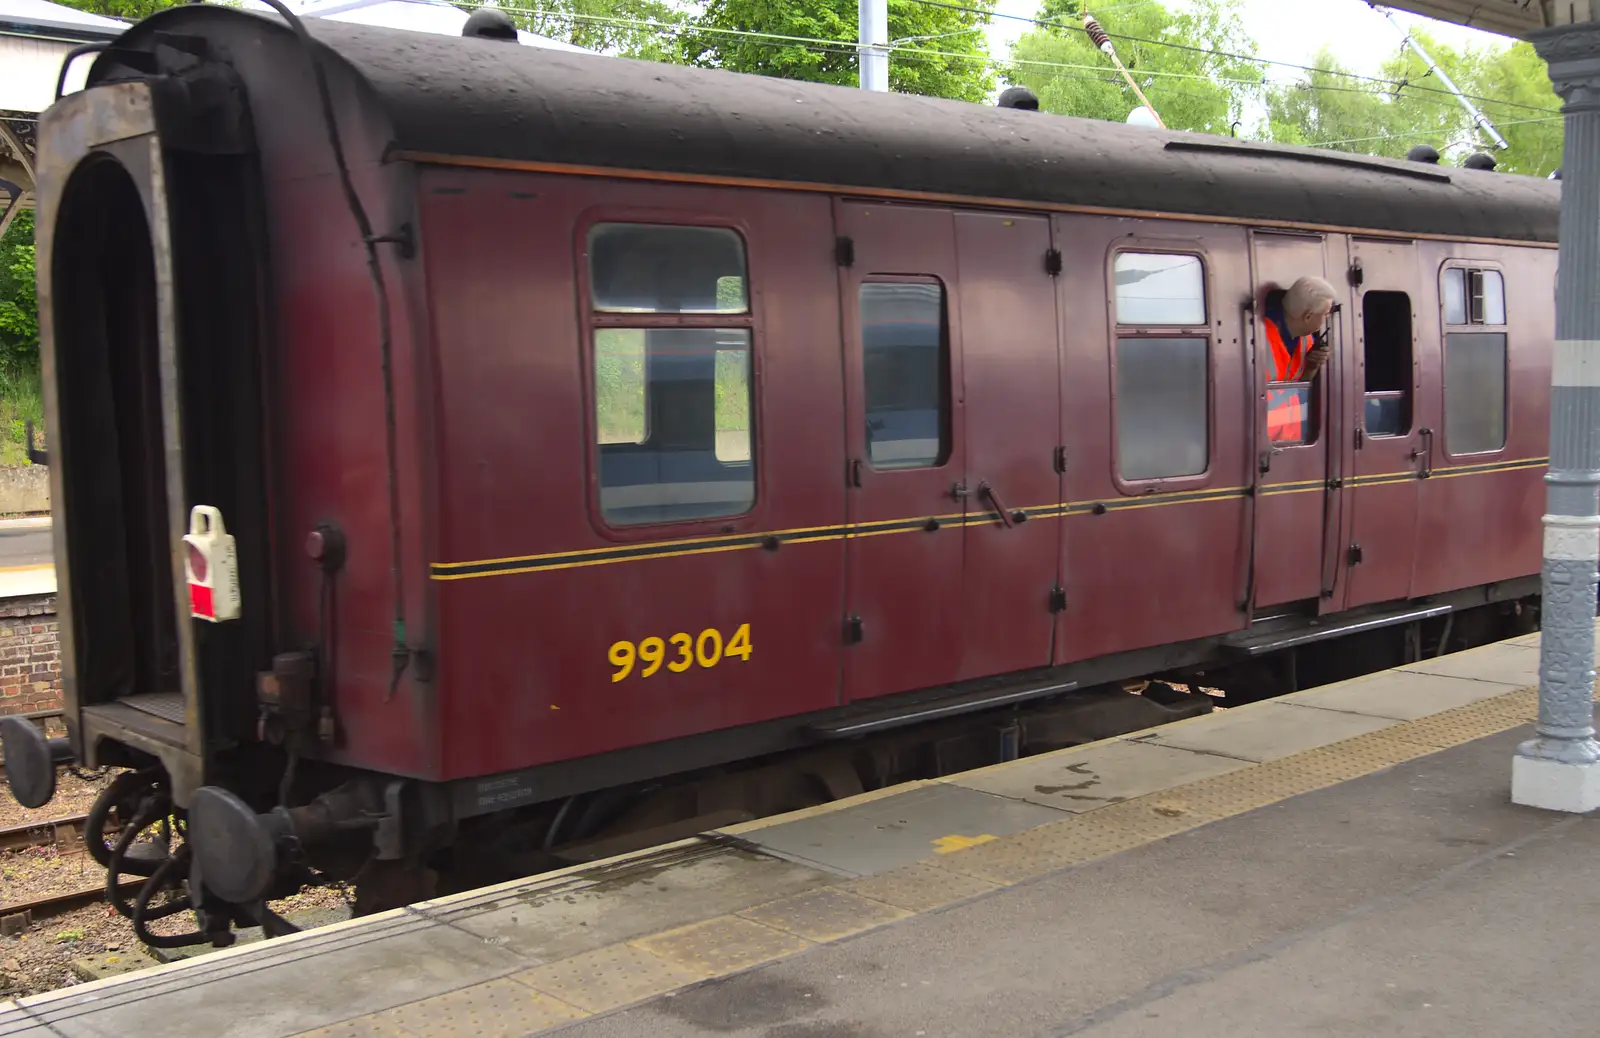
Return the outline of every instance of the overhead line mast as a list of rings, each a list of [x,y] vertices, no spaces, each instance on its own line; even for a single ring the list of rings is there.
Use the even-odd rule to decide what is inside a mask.
[[[1508,143],[1483,113],[1467,98],[1446,73],[1431,57],[1414,34],[1403,26],[1392,10],[1377,5],[1369,0],[1369,6],[1385,16],[1404,36],[1404,43],[1412,47],[1428,67],[1430,73],[1436,76],[1455,97],[1479,129],[1483,131],[1494,143],[1497,148],[1504,150],[1510,148]]]

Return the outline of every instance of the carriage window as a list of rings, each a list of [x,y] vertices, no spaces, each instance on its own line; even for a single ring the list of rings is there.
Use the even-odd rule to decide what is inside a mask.
[[[1454,267],[1444,270],[1441,294],[1446,325],[1505,325],[1506,317],[1503,274],[1495,270]]]
[[[865,400],[866,440],[870,465],[878,469],[933,467],[943,464],[949,455],[949,356],[943,285],[937,281],[869,281],[860,286],[860,312]]]
[[[1196,326],[1206,324],[1203,271],[1200,259],[1194,255],[1124,253],[1115,256],[1114,274],[1117,323],[1122,325],[1165,326]]]
[[[1362,297],[1363,354],[1365,377],[1365,431],[1370,436],[1403,436],[1411,429],[1412,351],[1413,343],[1411,302],[1407,293],[1390,291],[1368,291]]]
[[[1209,338],[1203,265],[1197,255],[1123,252],[1115,255],[1113,266],[1115,318],[1122,331],[1116,342],[1114,382],[1118,470],[1124,480],[1166,479],[1204,474],[1209,464]],[[1134,329],[1160,330],[1153,334],[1132,334]]]
[[[657,225],[601,224],[592,229],[588,242],[594,330],[594,403],[601,511],[607,522],[618,526],[667,523],[727,517],[749,512],[755,501],[752,336],[743,239],[725,229]]]
[[[593,306],[598,313],[740,314],[748,312],[743,242],[737,233],[729,229],[646,224],[598,224],[589,234],[590,281]]]
[[[1115,403],[1117,419],[1118,469],[1124,480],[1144,480],[1199,475],[1208,467],[1208,442],[1209,340],[1198,337],[1168,338],[1119,337],[1116,347]]]
[[[1454,455],[1495,452],[1504,448],[1506,440],[1506,370],[1507,336],[1502,332],[1452,332],[1446,335],[1444,367],[1445,423],[1445,446],[1448,453]]]

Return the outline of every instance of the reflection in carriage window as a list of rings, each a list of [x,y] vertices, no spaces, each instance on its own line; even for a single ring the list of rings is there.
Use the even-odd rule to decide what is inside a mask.
[[[742,241],[732,230],[678,226],[606,224],[595,227],[589,238],[592,308],[608,322],[594,330],[594,398],[601,509],[606,521],[616,526],[678,522],[741,515],[753,508],[756,490],[753,451],[753,345]]]
[[[1443,271],[1441,291],[1446,328],[1444,364],[1445,448],[1450,455],[1478,454],[1499,451],[1505,448],[1508,417],[1507,371],[1508,337],[1504,277],[1498,270],[1451,266]]]
[[[748,311],[743,243],[738,234],[730,229],[646,224],[598,224],[589,234],[590,278],[594,311],[601,313],[740,314]]]
[[[1204,474],[1209,462],[1210,349],[1203,263],[1193,254],[1119,252],[1113,260],[1115,320],[1120,329],[1115,344],[1114,383],[1118,472],[1123,480],[1171,479]]]
[[[1206,471],[1209,461],[1209,340],[1197,337],[1165,338],[1122,336],[1116,342],[1115,369],[1116,422],[1118,471],[1124,480],[1149,480],[1199,475]]]
[[[1451,456],[1501,451],[1506,445],[1507,413],[1507,334],[1503,332],[1462,332],[1446,334],[1444,363],[1445,447]]]
[[[1496,270],[1458,267],[1450,267],[1443,272],[1441,291],[1445,324],[1454,326],[1475,325],[1499,326],[1506,324],[1506,313],[1503,275]]]
[[[943,286],[933,281],[899,282],[875,281],[860,285],[860,304],[867,449],[870,465],[881,470],[939,466],[948,458],[948,347],[945,323]]]
[[[1314,426],[1312,421],[1314,397],[1312,391],[1313,384],[1309,382],[1291,382],[1287,383],[1271,383],[1266,387],[1267,425],[1268,441],[1275,446],[1296,446],[1313,442]]]
[[[1114,274],[1117,324],[1128,326],[1202,326],[1207,324],[1202,263],[1197,256],[1181,254],[1150,254],[1125,252],[1115,255]]]

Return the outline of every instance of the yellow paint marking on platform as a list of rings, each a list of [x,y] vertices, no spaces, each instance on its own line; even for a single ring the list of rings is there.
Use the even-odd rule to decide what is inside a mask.
[[[935,851],[940,854],[948,854],[997,840],[996,836],[985,834],[972,837],[960,835],[948,835],[931,841]]]

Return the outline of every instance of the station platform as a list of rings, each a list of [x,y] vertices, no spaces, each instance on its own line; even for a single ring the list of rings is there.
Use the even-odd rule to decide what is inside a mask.
[[[1600,822],[1517,807],[1508,802],[1512,751],[1536,717],[1537,634],[1131,735],[733,827],[663,847],[0,1005],[3,1038],[220,1038],[424,1038],[468,1036],[839,1038],[1041,1036],[1240,1038],[1251,1036],[1579,1033],[1600,1009],[1590,975],[1600,897]]]

